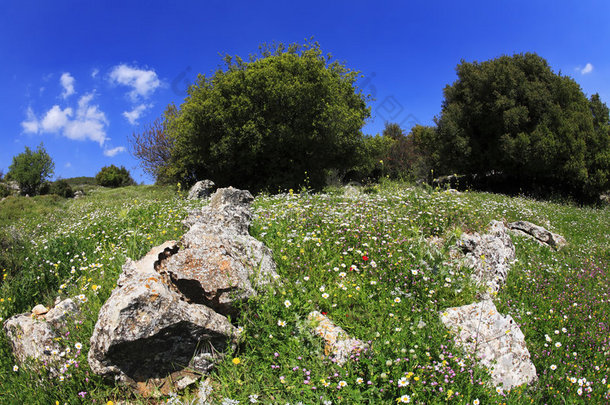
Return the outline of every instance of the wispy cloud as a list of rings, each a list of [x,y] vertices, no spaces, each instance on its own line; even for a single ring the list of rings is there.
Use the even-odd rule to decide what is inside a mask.
[[[136,125],[138,122],[138,120],[142,115],[146,109],[150,107],[150,105],[141,104],[137,106],[132,110],[123,112],[122,115],[131,123],[129,124]]]
[[[23,129],[25,133],[38,133],[39,129],[39,122],[30,106],[28,109],[26,113],[26,120],[24,120],[21,124]]]
[[[93,78],[96,78],[99,73],[99,69],[96,68],[95,67],[91,73],[91,77]]]
[[[594,66],[590,63],[587,63],[584,68],[580,69],[580,73],[583,75],[589,74],[590,73],[594,70]]]
[[[63,73],[60,78],[60,82],[63,88],[62,97],[65,99],[69,97],[71,95],[75,93],[74,86],[75,79],[71,75],[71,74],[67,72],[68,73]]]
[[[118,154],[126,151],[126,148],[122,146],[121,146],[110,149],[105,149],[103,153],[104,153],[104,155],[108,157],[112,157]]]
[[[110,82],[130,87],[133,89],[128,93],[133,102],[139,98],[147,98],[162,84],[154,70],[145,70],[129,66],[125,64],[114,66],[110,74]]]

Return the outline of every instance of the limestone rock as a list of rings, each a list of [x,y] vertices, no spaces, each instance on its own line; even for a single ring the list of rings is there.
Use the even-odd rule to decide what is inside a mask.
[[[191,302],[206,305],[223,314],[235,315],[235,304],[256,294],[258,289],[278,278],[271,251],[261,242],[250,236],[248,232],[251,220],[251,211],[250,204],[253,198],[250,192],[229,187],[217,191],[210,199],[210,203],[196,215],[191,215],[187,221],[191,227],[181,240],[183,248],[160,264],[157,270],[166,275],[184,296]]]
[[[505,282],[510,265],[515,259],[515,249],[506,228],[502,222],[496,221],[491,221],[489,228],[488,233],[480,235],[478,233],[462,235],[458,245],[466,255],[465,259],[465,263],[474,268],[474,272],[473,277],[477,283],[486,286],[490,292],[497,292]]]
[[[313,311],[308,316],[308,320],[313,322],[314,326],[313,330],[315,334],[323,338],[325,342],[325,355],[334,357],[338,364],[342,365],[349,359],[352,354],[357,353],[363,350],[367,347],[364,343],[357,339],[351,338],[348,335],[342,328],[334,324],[328,317],[317,311]]]
[[[20,364],[24,362],[29,358],[43,362],[51,362],[59,358],[56,353],[61,352],[61,348],[55,339],[59,336],[59,331],[62,327],[64,322],[68,316],[77,314],[78,308],[72,299],[66,299],[47,312],[43,311],[44,306],[38,305],[34,308],[32,313],[18,314],[6,320],[3,327],[12,347],[14,356]]]
[[[234,315],[236,314],[235,304],[257,294],[259,288],[270,283],[278,277],[271,250],[262,243],[249,235],[233,234],[222,232],[214,234],[206,232],[206,228],[196,224],[183,238],[184,248],[163,262],[158,269],[162,274],[167,274],[170,280],[187,299],[191,302],[205,305],[220,313]]]
[[[441,320],[446,327],[450,329],[455,336],[455,342],[468,353],[475,354],[482,365],[490,370],[493,386],[502,386],[506,391],[523,384],[529,384],[537,379],[535,366],[531,361],[529,352],[525,343],[525,338],[522,332],[510,315],[504,316],[498,312],[492,300],[485,300],[479,303],[446,309],[441,314]]]
[[[203,180],[195,183],[190,189],[187,198],[188,200],[197,199],[204,199],[210,197],[211,193],[215,186],[214,182],[210,180]]]
[[[85,194],[84,193],[82,190],[78,190],[74,192],[74,196],[73,197],[74,199],[78,199],[84,197]]]
[[[532,238],[541,244],[549,246],[559,250],[564,247],[567,243],[563,236],[553,233],[542,227],[526,221],[517,221],[508,224],[508,228],[520,235]]]
[[[187,303],[154,268],[159,262],[167,259],[167,255],[175,245],[170,242],[152,250],[139,262],[128,261],[124,267],[124,271],[117,286],[101,309],[92,337],[88,360],[93,372],[128,383],[144,395],[149,395],[156,390],[166,393],[196,381],[202,373],[208,372],[229,343],[235,343],[239,332],[225,317],[202,305]]]
[[[49,311],[44,305],[40,304],[38,304],[31,310],[32,316],[39,316],[45,314]]]

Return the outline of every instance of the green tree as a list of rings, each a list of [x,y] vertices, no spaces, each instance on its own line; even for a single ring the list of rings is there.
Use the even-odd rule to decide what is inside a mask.
[[[324,185],[325,173],[330,169],[345,171],[355,163],[358,148],[362,140],[361,129],[371,110],[366,105],[367,98],[355,85],[358,73],[324,55],[316,42],[304,44],[261,46],[259,55],[253,55],[247,62],[238,57],[224,56],[224,67],[209,76],[199,75],[196,84],[190,87],[186,101],[181,105],[176,117],[167,123],[173,142],[170,162],[164,173],[173,180],[189,184],[208,177],[220,186],[232,185],[256,191],[264,189],[272,191],[297,187],[306,183],[316,188]]]
[[[461,173],[466,174],[480,174],[499,172],[524,185],[552,184],[578,196],[593,197],[608,186],[608,158],[607,125],[607,110],[597,95],[588,100],[577,83],[569,77],[554,73],[544,59],[533,53],[502,57],[480,63],[463,61],[457,67],[458,80],[445,88],[441,115],[437,122],[437,154],[443,157],[435,162],[439,174]],[[600,116],[594,121],[594,113]]]
[[[135,183],[131,176],[129,172],[126,168],[122,166],[119,168],[114,165],[104,167],[99,171],[95,177],[97,184],[105,187],[109,187],[113,188],[134,185]]]
[[[54,162],[48,154],[41,143],[34,152],[26,145],[25,152],[13,157],[12,163],[9,167],[8,178],[17,182],[21,189],[21,194],[33,195],[37,194],[39,189],[43,182],[51,177],[54,171]]]

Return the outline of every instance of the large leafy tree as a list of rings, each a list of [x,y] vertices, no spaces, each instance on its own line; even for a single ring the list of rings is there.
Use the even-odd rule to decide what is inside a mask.
[[[41,185],[53,175],[54,169],[54,163],[42,144],[40,144],[34,152],[26,146],[25,151],[13,157],[12,163],[9,167],[9,171],[7,174],[7,178],[15,181],[19,184],[22,194],[34,195],[38,193]]]
[[[361,129],[371,110],[366,105],[367,96],[356,88],[355,83],[358,73],[324,55],[316,42],[304,44],[262,46],[259,55],[251,56],[248,62],[238,57],[224,56],[224,66],[209,76],[199,75],[196,84],[189,89],[188,95],[175,117],[167,123],[172,140],[171,159],[163,174],[173,180],[189,183],[208,177],[221,186],[232,185],[256,191],[265,189],[271,191],[296,187],[307,183],[315,188],[323,185],[326,171],[330,169],[346,170],[354,163],[357,149],[362,141]]]
[[[463,62],[457,66],[458,80],[445,88],[441,115],[438,121],[438,154],[443,157],[437,161],[437,169],[442,173],[482,174],[492,172],[501,172],[524,184],[553,183],[570,192],[591,197],[608,187],[610,169],[608,131],[608,109],[595,94],[589,101],[577,83],[569,77],[554,73],[544,59],[535,54],[528,53],[502,57],[484,62]]]

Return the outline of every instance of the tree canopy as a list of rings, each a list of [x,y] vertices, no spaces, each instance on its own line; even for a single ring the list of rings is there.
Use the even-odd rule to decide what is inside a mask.
[[[114,188],[127,186],[136,184],[135,183],[129,172],[125,167],[121,166],[120,168],[114,165],[104,167],[99,171],[95,177],[97,184],[105,187],[109,187]]]
[[[437,153],[443,158],[436,160],[439,173],[485,174],[491,172],[501,172],[527,184],[551,181],[574,193],[592,196],[607,188],[610,175],[610,138],[608,109],[595,94],[589,101],[573,78],[554,73],[544,59],[532,53],[501,57],[481,63],[462,61],[457,67],[458,80],[445,88],[441,116],[437,120]]]
[[[34,195],[38,193],[39,189],[43,182],[51,177],[54,172],[54,163],[42,144],[40,144],[34,152],[27,145],[24,152],[13,157],[12,163],[9,167],[9,171],[7,174],[7,178],[15,181],[19,184],[22,194]]]
[[[317,43],[262,46],[259,55],[251,56],[248,62],[238,57],[224,56],[224,66],[208,76],[199,74],[197,81],[190,89],[176,116],[166,122],[172,141],[170,162],[162,172],[163,177],[189,184],[207,177],[220,186],[232,185],[256,191],[265,189],[272,191],[297,187],[306,183],[315,188],[324,185],[326,171],[330,169],[346,170],[354,163],[357,149],[362,141],[361,129],[371,110],[366,105],[367,97],[354,86],[358,73],[324,55]]]

